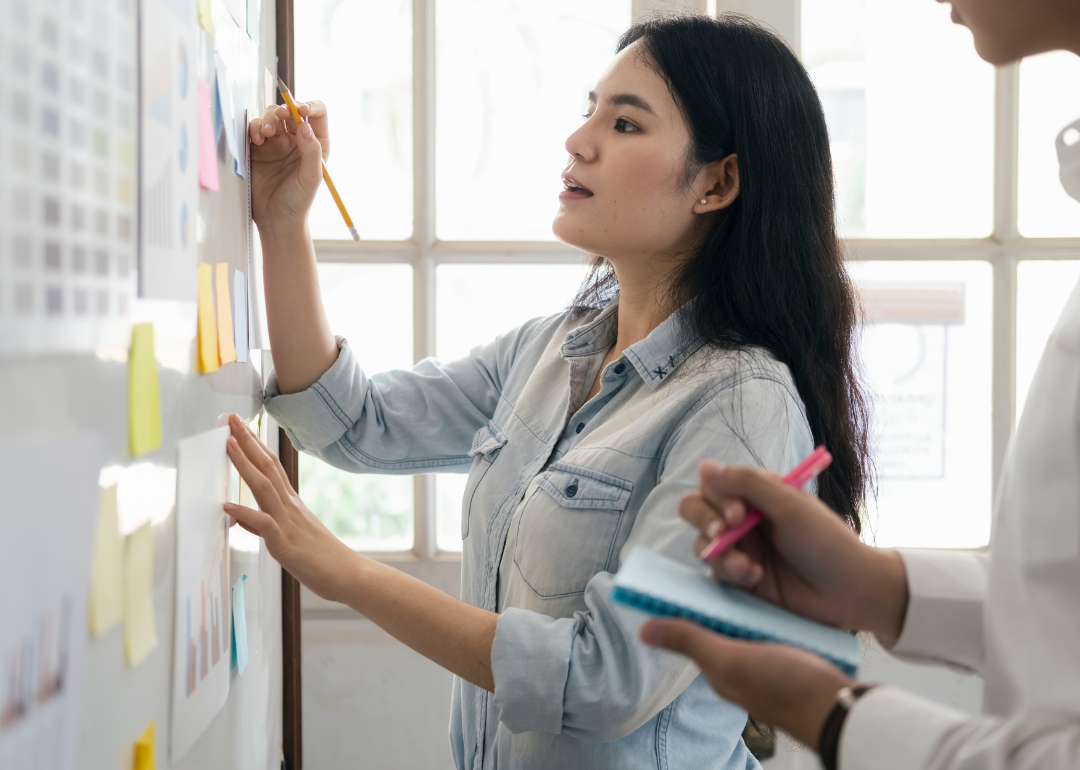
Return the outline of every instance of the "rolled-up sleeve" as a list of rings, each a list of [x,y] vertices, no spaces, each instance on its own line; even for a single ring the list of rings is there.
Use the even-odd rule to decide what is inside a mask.
[[[468,356],[446,363],[426,358],[410,370],[394,370],[366,377],[345,338],[337,338],[339,353],[337,360],[313,385],[301,392],[283,395],[272,372],[264,393],[264,407],[284,429],[296,448],[317,456],[330,464],[350,471],[408,474],[434,468],[445,470],[467,470],[470,464],[469,451],[475,433],[492,418],[505,381],[518,355],[546,319],[535,319],[485,345],[473,349]]]
[[[578,739],[602,742],[616,740],[632,733],[678,697],[700,673],[689,659],[644,645],[637,634],[647,615],[611,601],[612,574],[601,571],[590,580],[584,594],[586,609],[569,618],[554,619],[529,611],[509,608],[500,616],[492,649],[492,666],[495,684],[494,704],[500,709],[500,720],[511,732],[536,731],[567,734]],[[675,427],[661,460],[659,482],[645,498],[622,552],[623,556],[640,544],[689,564],[695,561],[692,547],[696,532],[677,515],[680,497],[699,487],[698,466],[703,459],[776,468],[789,467],[812,448],[812,439],[797,403],[781,384],[765,380],[751,380],[712,392]]]

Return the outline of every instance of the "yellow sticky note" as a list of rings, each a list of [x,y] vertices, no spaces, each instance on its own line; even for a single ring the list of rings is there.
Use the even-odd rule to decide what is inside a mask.
[[[127,537],[125,545],[123,606],[124,620],[124,651],[126,663],[136,667],[157,644],[152,588],[153,566],[153,536],[151,523],[148,521]]]
[[[197,342],[199,371],[205,373],[216,371],[219,365],[218,354],[217,326],[213,293],[213,267],[208,264],[199,264],[197,277],[198,297],[198,338]]]
[[[212,34],[214,30],[211,12],[211,4],[210,0],[198,0],[198,16],[199,22],[203,29]]]
[[[149,725],[139,737],[134,746],[134,755],[133,770],[156,770],[155,747],[155,721],[151,721]]]
[[[92,564],[88,609],[89,631],[95,637],[101,636],[121,619],[122,609],[122,544],[119,532],[117,504],[117,487],[115,485],[100,491]]]
[[[161,443],[161,413],[158,374],[154,350],[153,326],[150,322],[133,325],[132,339],[128,360],[128,430],[129,452],[132,457],[137,457],[159,447]]]
[[[231,304],[230,300],[229,267],[228,263],[217,263],[215,268],[216,311],[217,319],[217,340],[219,363],[223,364],[235,361],[237,357],[234,341]]]

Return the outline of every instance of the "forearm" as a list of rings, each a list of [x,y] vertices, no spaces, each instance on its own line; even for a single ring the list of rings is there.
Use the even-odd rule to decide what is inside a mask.
[[[307,226],[302,225],[260,229],[263,257],[263,271],[265,302],[272,356],[279,386],[283,394],[299,392],[311,386],[336,361],[338,349],[322,306],[314,248]]]
[[[489,691],[495,691],[491,662],[491,651],[498,619],[498,614],[472,606],[394,568],[357,555],[345,576],[340,581],[336,599],[353,608],[407,646],[465,680]]]

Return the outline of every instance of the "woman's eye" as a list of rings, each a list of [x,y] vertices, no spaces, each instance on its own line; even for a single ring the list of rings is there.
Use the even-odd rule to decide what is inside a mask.
[[[620,118],[615,120],[615,130],[621,133],[628,133],[639,132],[639,128],[623,118]]]
[[[581,115],[581,116],[583,120],[587,120],[591,118],[592,117],[591,113],[586,113]]]

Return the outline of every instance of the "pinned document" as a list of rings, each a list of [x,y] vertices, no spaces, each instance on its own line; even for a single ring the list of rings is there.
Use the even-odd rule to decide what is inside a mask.
[[[244,582],[247,578],[246,574],[240,576],[232,588],[233,622],[233,658],[232,662],[238,670],[238,674],[242,677],[249,659],[247,636],[246,615],[244,596]]]
[[[218,99],[220,106],[227,147],[233,159],[233,170],[237,177],[244,178],[246,171],[245,153],[247,146],[247,118],[240,91],[233,87],[226,64],[220,54],[215,54],[215,63]]]
[[[230,305],[229,274],[229,267],[227,263],[217,263],[215,267],[217,337],[218,360],[221,365],[237,360],[237,355],[234,343],[232,312]]]
[[[198,79],[199,143],[199,159],[198,176],[200,187],[214,191],[219,190],[219,184],[216,145],[213,128],[213,119],[211,114],[210,87],[206,81]]]
[[[89,629],[92,636],[99,637],[115,625],[122,617],[122,567],[123,551],[118,522],[117,488],[115,484],[100,491],[92,561],[88,610]]]
[[[205,373],[216,371],[219,365],[218,352],[217,325],[213,292],[213,267],[208,264],[199,264],[197,285],[198,289],[198,315],[197,328],[198,368],[200,372]]]
[[[245,274],[239,270],[234,270],[233,277],[233,321],[234,343],[238,362],[247,363],[248,343],[248,330],[247,326],[248,314],[246,292],[246,283]]]
[[[153,534],[151,522],[148,521],[127,537],[125,545],[123,606],[124,616],[124,656],[129,666],[137,666],[157,644],[156,630],[152,588],[153,570]]]
[[[156,770],[155,745],[155,721],[151,721],[147,727],[137,740],[134,746],[134,755],[133,770]]]
[[[161,413],[158,375],[154,349],[153,327],[150,322],[133,325],[128,361],[128,443],[130,456],[137,457],[161,446]]]

